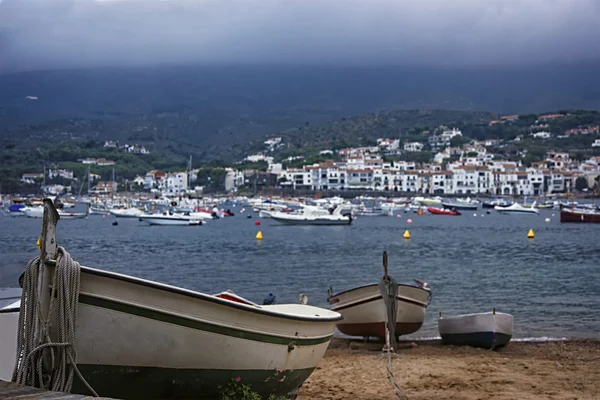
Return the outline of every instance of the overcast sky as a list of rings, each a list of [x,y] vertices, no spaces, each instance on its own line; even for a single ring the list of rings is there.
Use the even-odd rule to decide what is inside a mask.
[[[600,59],[600,0],[0,0],[0,70],[7,71],[90,66],[178,63],[251,63],[336,64],[507,65]]]

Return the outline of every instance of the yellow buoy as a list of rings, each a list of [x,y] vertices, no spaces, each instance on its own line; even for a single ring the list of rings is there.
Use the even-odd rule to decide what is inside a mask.
[[[258,240],[262,240],[263,238],[262,232],[260,230],[256,235],[256,239]]]
[[[408,230],[407,229],[404,233],[403,237],[405,238],[403,239],[410,239],[410,234]]]
[[[536,236],[535,235],[532,229],[530,229],[527,236],[530,239],[532,239]]]
[[[41,244],[39,236],[36,243],[36,245],[39,249],[41,245]]]

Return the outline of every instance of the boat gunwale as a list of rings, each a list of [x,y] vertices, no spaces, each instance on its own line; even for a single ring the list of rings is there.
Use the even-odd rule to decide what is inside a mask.
[[[438,320],[445,319],[456,319],[464,317],[480,316],[485,315],[502,315],[509,316],[513,317],[513,314],[507,314],[509,313],[488,311],[488,312],[473,313],[467,314],[462,314],[446,316],[442,315],[442,316],[438,318]]]
[[[211,295],[157,282],[109,271],[101,270],[89,267],[81,266],[82,271],[93,275],[115,279],[151,288],[185,296],[197,299],[205,300],[211,302],[238,309],[278,318],[282,318],[300,321],[327,322],[335,322],[344,319],[341,315],[334,317],[324,317],[304,316],[284,313],[239,303],[224,299],[219,298]],[[331,310],[323,309],[329,312],[333,312]]]
[[[330,296],[328,296],[328,300],[334,297],[335,297],[357,290],[365,288],[374,286],[378,286],[378,284],[367,284],[340,292],[333,294]],[[402,286],[422,290],[428,293],[431,298],[431,291],[418,286],[407,284],[400,284],[399,282],[398,287]]]

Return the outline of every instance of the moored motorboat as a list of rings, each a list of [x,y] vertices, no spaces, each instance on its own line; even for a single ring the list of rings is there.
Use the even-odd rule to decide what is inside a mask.
[[[499,313],[494,310],[491,312],[459,315],[453,316],[444,316],[440,315],[438,322],[438,327],[443,344],[461,345],[465,345],[490,349],[495,349],[506,345],[511,340],[513,329],[513,316],[509,314]]]
[[[278,396],[295,391],[314,370],[325,353],[341,314],[328,310],[303,304],[260,305],[230,297],[210,295],[103,270],[75,266],[79,281],[74,296],[76,323],[71,322],[76,337],[74,341],[78,369],[89,385],[101,396],[119,398],[218,398],[223,387],[234,378],[265,398],[272,394]],[[57,299],[50,308],[49,289],[58,287],[59,293],[64,293],[66,283],[51,277],[60,269],[68,272],[74,265],[63,249],[55,249],[56,238],[52,236],[58,216],[47,217],[48,209],[43,219],[45,229],[42,235],[42,254],[52,254],[57,260],[46,259],[41,267],[27,268],[23,282],[30,282],[32,274],[39,274],[41,292],[24,290],[24,298],[35,299],[41,315],[63,307]],[[75,376],[71,393],[88,394],[90,390]],[[59,327],[61,315],[55,311],[47,318],[51,325]],[[50,330],[48,340],[63,343],[56,337],[61,333]],[[33,327],[24,325],[23,329],[34,329],[37,337],[40,333]]]
[[[342,215],[343,206],[338,206],[330,213],[326,210],[321,209],[317,210],[311,207],[304,207],[297,213],[291,213],[275,211],[271,211],[270,214],[271,218],[279,222],[295,225],[348,225],[352,223],[352,216]]]
[[[21,209],[24,215],[31,218],[42,218],[44,209],[42,206],[37,206],[35,207],[26,207]],[[62,210],[57,210],[60,217],[66,220],[86,218],[88,213],[80,213],[66,212]]]
[[[493,208],[499,212],[499,213],[504,214],[515,214],[534,215],[538,215],[539,211],[536,207],[536,202],[534,202],[531,207],[527,208],[517,203],[513,203],[513,204],[507,207],[496,206]]]
[[[350,336],[371,337],[383,338],[385,334],[386,308],[378,284],[370,284],[334,294],[330,292],[328,299],[332,310],[340,313],[344,319],[337,324],[338,331]],[[427,308],[431,297],[431,292],[427,284],[415,280],[416,285],[398,284],[396,332],[397,336],[409,334],[417,331],[422,326]]]
[[[188,215],[183,214],[167,213],[158,214],[147,214],[139,216],[139,220],[146,223],[150,225],[175,226],[197,226],[201,225],[205,223],[202,218],[192,215],[188,214]]]
[[[448,215],[457,216],[462,215],[459,211],[451,209],[445,208],[428,207],[427,209],[431,214],[438,215]]]
[[[443,207],[448,209],[463,210],[476,210],[479,205],[479,201],[470,199],[471,198],[463,199],[458,198],[456,199],[447,199],[441,202]]]

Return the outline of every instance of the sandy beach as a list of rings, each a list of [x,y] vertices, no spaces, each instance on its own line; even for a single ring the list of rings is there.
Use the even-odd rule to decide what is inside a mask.
[[[416,342],[402,342],[393,360],[393,369],[398,383],[405,391],[409,399],[463,399],[467,400],[484,399],[517,399],[521,400],[546,399],[600,399],[600,339],[556,342],[512,342],[505,348],[494,351],[465,347],[443,346],[438,341]],[[382,344],[334,339],[320,365],[299,391],[298,400],[325,400],[352,399],[356,400],[395,399],[394,393],[386,374],[386,361],[381,352]]]

